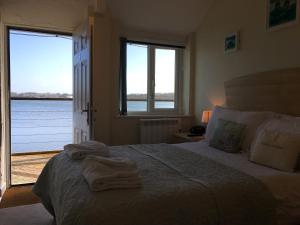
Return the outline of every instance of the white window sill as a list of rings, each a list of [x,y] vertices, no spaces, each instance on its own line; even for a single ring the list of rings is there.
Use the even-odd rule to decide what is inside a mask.
[[[172,115],[160,114],[162,115],[156,114],[158,115],[154,114],[155,115],[147,114],[149,115],[145,114],[144,115],[140,114],[141,115],[136,114],[130,115],[131,114],[127,115],[117,115],[116,118],[121,119],[134,119],[139,118],[137,119],[146,118],[190,118],[194,116],[192,115]]]

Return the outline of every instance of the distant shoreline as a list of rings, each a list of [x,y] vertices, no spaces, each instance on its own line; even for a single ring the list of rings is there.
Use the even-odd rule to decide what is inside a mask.
[[[29,97],[12,97],[9,99],[14,100],[46,100],[61,101],[73,101],[73,98],[35,98],[31,97],[33,98]]]
[[[155,101],[166,102],[171,102],[175,100],[170,99],[155,99]],[[147,101],[147,99],[127,99],[127,101]]]
[[[22,97],[11,97],[11,100],[45,100],[62,101],[73,101],[73,98],[38,98]],[[154,101],[165,102],[169,102],[174,100],[166,99],[157,99]],[[147,101],[147,99],[127,99],[127,101]]]
[[[72,95],[73,94],[63,93],[46,93],[26,92],[19,93],[15,92],[11,92],[10,100],[43,100],[64,101],[71,101],[74,99]],[[155,93],[155,101],[164,102],[169,102],[174,101],[174,93]],[[127,101],[140,101],[140,102],[149,100],[147,94],[127,94]]]

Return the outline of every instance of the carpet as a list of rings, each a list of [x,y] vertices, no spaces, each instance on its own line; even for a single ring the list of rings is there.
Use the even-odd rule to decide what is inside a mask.
[[[0,203],[0,208],[14,207],[17,206],[33,204],[41,202],[40,201],[38,197],[32,193],[32,185],[28,185],[24,186],[12,187],[6,190]]]
[[[49,214],[41,203],[36,204],[23,206],[13,207],[8,208],[0,209],[0,225],[55,225],[55,223],[52,216]]]

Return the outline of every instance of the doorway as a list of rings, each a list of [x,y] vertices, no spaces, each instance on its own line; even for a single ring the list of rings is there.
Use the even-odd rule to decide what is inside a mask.
[[[10,99],[9,103],[10,113],[10,177],[11,185],[16,185],[31,184],[35,182],[44,166],[49,159],[62,150],[64,145],[73,142],[73,97],[72,52],[72,34],[36,30],[32,30],[9,27],[8,30],[9,81]]]

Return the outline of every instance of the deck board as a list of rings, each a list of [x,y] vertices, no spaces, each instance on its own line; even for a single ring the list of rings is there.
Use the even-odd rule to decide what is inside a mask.
[[[49,160],[51,158],[57,154],[57,152],[53,153],[29,154],[16,155],[12,155],[11,158],[11,171],[12,175],[11,179],[12,185],[26,184],[31,183],[35,183],[37,179],[45,165]]]

